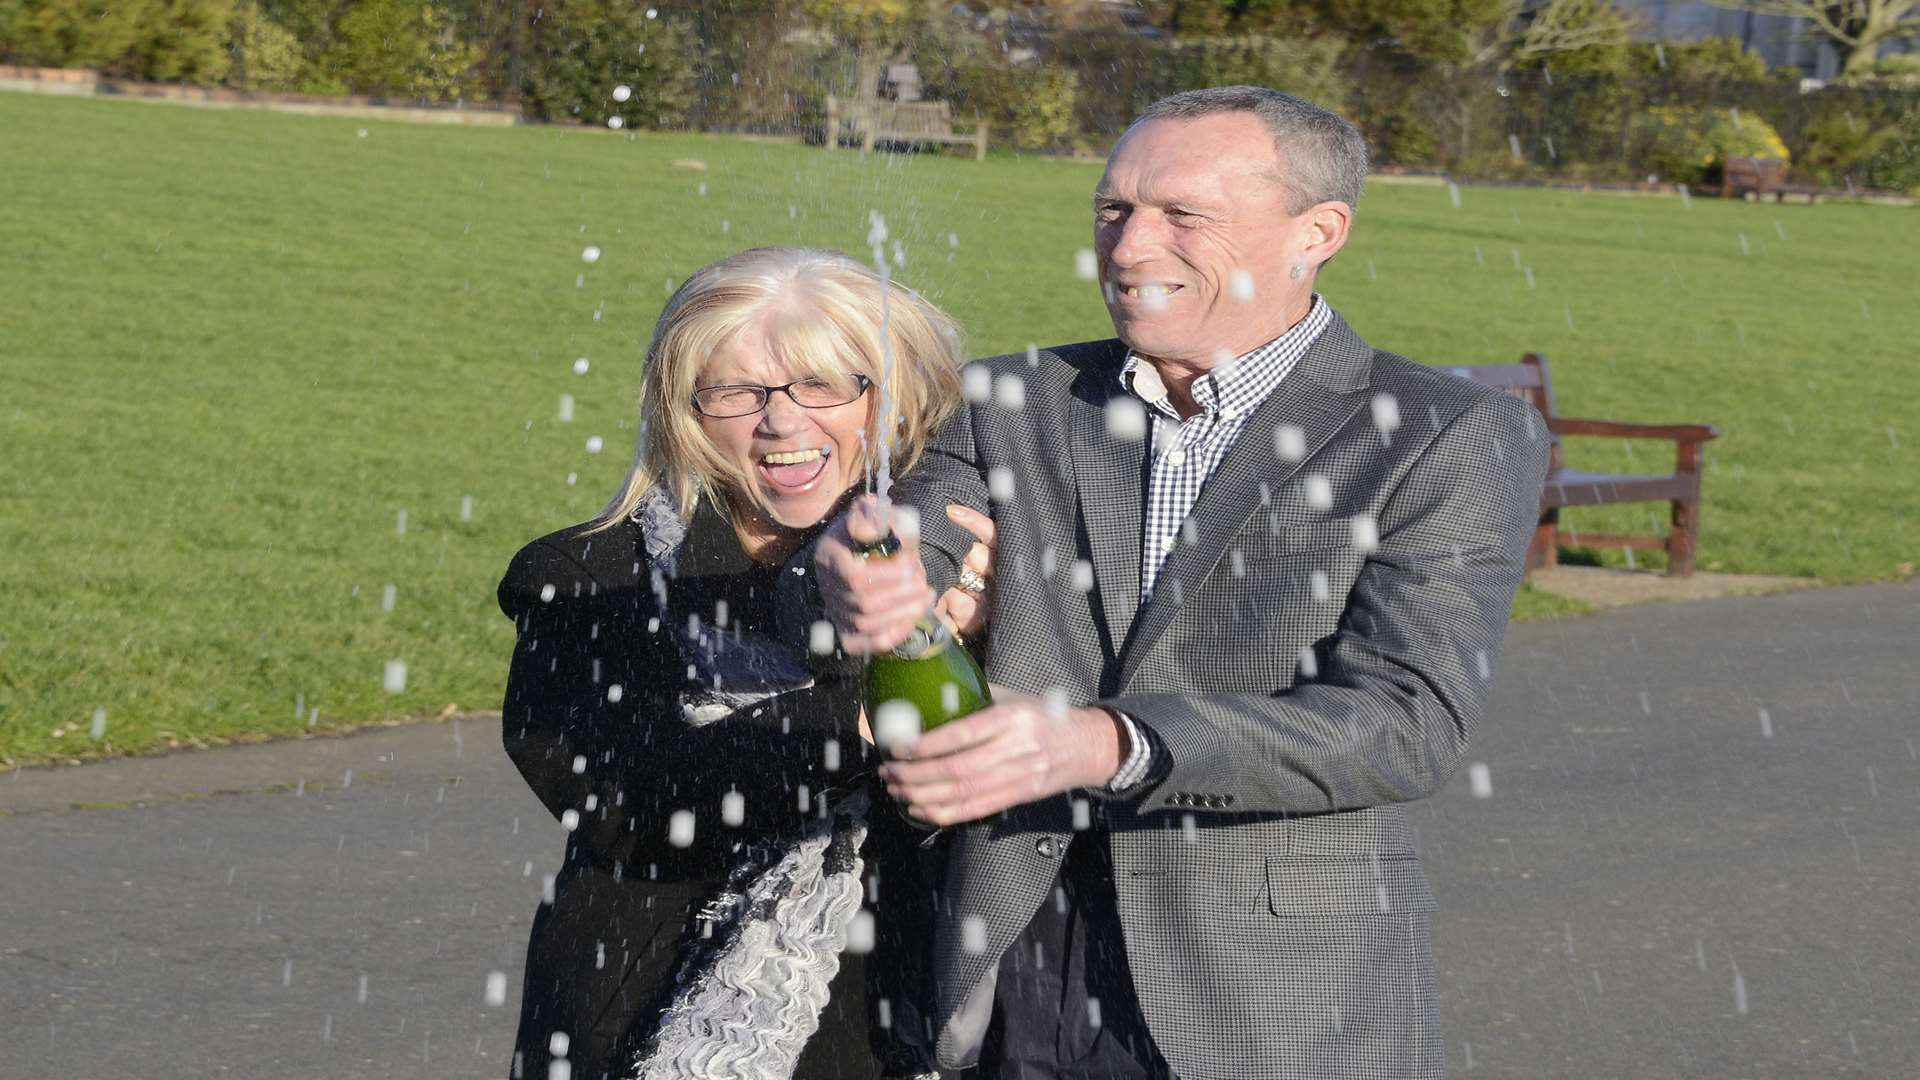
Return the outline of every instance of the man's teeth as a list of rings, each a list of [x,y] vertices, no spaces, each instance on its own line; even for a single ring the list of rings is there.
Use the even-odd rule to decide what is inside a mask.
[[[825,450],[817,448],[801,450],[769,453],[763,457],[763,463],[771,465],[787,465],[804,463],[827,456]]]
[[[1164,298],[1180,286],[1158,285],[1124,287],[1121,291],[1130,298],[1138,298],[1143,296]]]

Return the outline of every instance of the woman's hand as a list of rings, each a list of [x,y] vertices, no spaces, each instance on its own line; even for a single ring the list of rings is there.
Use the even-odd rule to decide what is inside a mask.
[[[936,613],[962,641],[977,640],[986,630],[988,611],[984,584],[975,592],[957,585],[948,589],[936,603]],[[989,584],[993,575],[997,546],[996,526],[991,518],[963,505],[950,504],[945,511],[950,520],[975,536],[976,540],[965,556],[963,566]]]

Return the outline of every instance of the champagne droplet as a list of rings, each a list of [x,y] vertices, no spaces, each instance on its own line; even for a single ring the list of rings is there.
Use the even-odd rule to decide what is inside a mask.
[[[1015,477],[1011,469],[1001,466],[996,466],[988,470],[987,483],[989,496],[995,503],[1006,503],[1013,500],[1015,491]]]
[[[872,952],[875,946],[875,918],[871,912],[863,908],[855,913],[847,932],[846,951],[856,955],[862,955]]]
[[[894,699],[883,702],[878,708],[873,719],[873,728],[876,744],[891,752],[898,752],[911,747],[918,739],[922,731],[921,717],[918,708],[905,699]]]
[[[986,948],[986,930],[984,922],[979,916],[969,915],[962,920],[962,949],[971,954],[985,953]]]
[[[1402,424],[1397,400],[1392,394],[1382,393],[1373,397],[1371,405],[1373,421],[1377,429],[1384,433],[1389,433],[1397,429]]]
[[[675,810],[669,819],[668,842],[676,848],[687,848],[694,842],[696,819],[692,810]]]
[[[809,650],[816,655],[824,655],[832,653],[835,647],[835,633],[833,625],[828,620],[817,620],[811,626],[809,632]]]
[[[1130,396],[1117,396],[1109,400],[1105,410],[1106,432],[1114,438],[1130,442],[1144,440],[1147,428],[1147,419],[1145,409],[1141,402]]]
[[[1363,553],[1376,550],[1379,545],[1379,534],[1377,522],[1371,515],[1361,514],[1349,519],[1353,546]]]
[[[1275,444],[1276,456],[1285,461],[1298,461],[1304,458],[1306,453],[1305,435],[1303,430],[1293,425],[1281,424],[1275,429]]]
[[[1093,589],[1095,582],[1093,565],[1087,560],[1076,559],[1072,565],[1071,574],[1072,587],[1077,591],[1084,593],[1089,592]]]
[[[963,371],[963,395],[969,403],[983,403],[992,396],[993,378],[992,371],[983,364],[975,363],[967,366]]]
[[[994,394],[996,402],[999,406],[1010,411],[1017,411],[1024,408],[1024,380],[1015,374],[1003,374],[994,379]]]
[[[1331,482],[1328,477],[1318,474],[1313,474],[1306,477],[1303,484],[1305,500],[1310,508],[1321,510],[1331,509],[1333,503],[1333,494]]]
[[[1492,794],[1492,786],[1489,766],[1484,762],[1474,762],[1469,765],[1468,773],[1470,789],[1474,797],[1483,799],[1490,798]]]

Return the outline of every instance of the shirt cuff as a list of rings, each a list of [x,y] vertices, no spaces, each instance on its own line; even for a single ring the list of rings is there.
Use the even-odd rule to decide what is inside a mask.
[[[1114,714],[1119,720],[1126,735],[1128,746],[1121,765],[1113,777],[1104,787],[1108,793],[1122,793],[1138,785],[1147,777],[1151,764],[1151,747],[1134,720],[1125,713],[1114,710]]]

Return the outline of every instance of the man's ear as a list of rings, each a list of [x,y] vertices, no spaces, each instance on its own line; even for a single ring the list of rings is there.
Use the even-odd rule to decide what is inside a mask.
[[[1324,201],[1310,208],[1305,215],[1307,242],[1301,254],[1316,269],[1332,259],[1345,244],[1350,234],[1353,210],[1349,204],[1339,201]]]

